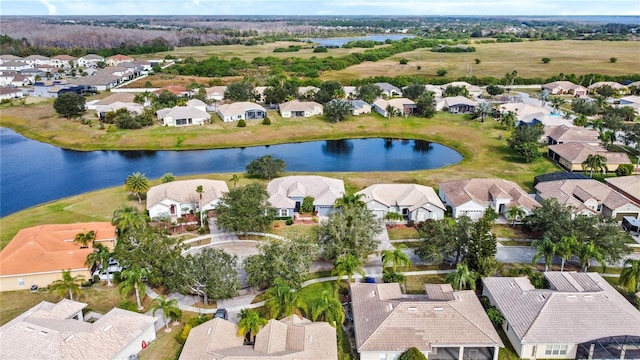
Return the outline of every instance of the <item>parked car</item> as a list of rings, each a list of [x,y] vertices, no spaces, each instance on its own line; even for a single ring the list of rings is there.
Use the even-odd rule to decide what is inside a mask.
[[[227,310],[223,308],[218,308],[215,313],[214,318],[220,318],[225,320],[229,319],[228,318]]]
[[[368,276],[367,275],[364,279],[364,282],[367,283],[372,283],[372,284],[376,283],[375,278]]]

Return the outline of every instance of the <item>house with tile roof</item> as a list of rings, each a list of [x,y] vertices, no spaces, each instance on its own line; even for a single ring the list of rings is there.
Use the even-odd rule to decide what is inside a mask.
[[[97,63],[99,62],[103,62],[105,61],[104,57],[94,54],[87,54],[77,59],[77,62],[78,66],[83,67],[97,67]]]
[[[407,98],[399,98],[385,99],[379,98],[374,101],[372,105],[374,110],[380,114],[385,117],[389,116],[388,109],[391,108],[396,112],[393,115],[407,116],[412,114],[414,110],[417,106],[414,101]]]
[[[220,101],[224,99],[225,94],[227,87],[225,86],[214,86],[212,87],[205,88],[206,93],[206,97],[209,101],[210,100]]]
[[[265,108],[253,102],[233,102],[235,103],[226,104],[219,106],[217,112],[223,122],[233,122],[241,120],[256,120],[263,119],[267,116],[267,112]]]
[[[14,87],[10,87],[0,86],[0,99],[7,99],[22,98],[23,94],[22,90]]]
[[[508,209],[515,207],[519,207],[523,209],[526,215],[530,214],[534,209],[541,205],[518,185],[512,181],[496,178],[475,178],[445,182],[439,184],[439,195],[444,204],[452,208],[452,217],[457,218],[464,215],[468,216],[474,220],[480,219],[488,208],[492,208],[497,214],[506,216]]]
[[[111,249],[115,248],[116,240],[115,227],[108,222],[91,222],[89,223],[61,224],[48,224],[22,229],[16,234],[9,244],[0,251],[0,291],[8,291],[29,289],[34,285],[41,287],[46,287],[51,283],[62,278],[62,269],[70,270],[72,276],[81,275],[88,280],[91,276],[90,269],[85,264],[87,255],[93,251],[92,246],[84,248],[73,241],[77,233],[95,232],[95,241]]]
[[[191,329],[178,360],[198,360],[205,359],[228,360],[257,360],[261,359],[304,360],[338,360],[337,349],[336,330],[326,322],[314,322],[296,315],[292,315],[280,320],[271,319],[258,333],[255,338],[254,344],[247,344],[244,337],[237,335],[238,329],[236,324],[220,318],[215,318]]]
[[[640,312],[625,298],[597,273],[578,273],[566,272],[545,272],[544,275],[549,283],[549,289],[536,289],[526,277],[483,277],[483,294],[504,316],[502,327],[519,357],[525,359],[640,359]]]
[[[282,217],[293,217],[295,213],[298,213],[305,197],[313,197],[314,214],[325,216],[330,214],[334,209],[335,201],[340,198],[345,194],[344,184],[342,180],[320,176],[310,175],[300,175],[298,176],[287,176],[274,179],[269,182],[267,186],[267,191],[270,196],[268,202],[277,209],[277,216]]]
[[[119,54],[117,54],[106,58],[106,62],[107,66],[117,66],[123,63],[129,63],[134,61],[135,59],[131,57],[125,55]]]
[[[354,115],[358,115],[367,114],[371,113],[371,105],[362,100],[349,100],[349,102],[351,106],[351,114]]]
[[[323,115],[323,106],[317,102],[311,101],[305,101],[293,100],[278,105],[279,112],[283,118],[300,117],[308,117],[316,115]]]
[[[160,123],[165,126],[179,126],[202,125],[210,121],[211,115],[205,111],[202,110],[195,107],[187,106],[174,106],[176,107],[160,109],[155,113]]]
[[[384,82],[381,82],[373,84],[375,85],[381,90],[382,94],[388,98],[390,98],[398,96],[402,96],[402,90],[395,86],[391,84]]]
[[[608,86],[612,88],[620,94],[625,94],[629,92],[629,91],[628,87],[617,82],[609,81],[605,81],[601,82],[597,82],[592,84],[588,86],[589,91],[592,93],[597,93],[597,89],[604,86]]]
[[[631,175],[629,176],[618,177],[608,178],[604,178],[607,185],[611,187],[625,196],[640,206],[640,175]]]
[[[577,96],[583,96],[587,95],[588,89],[580,85],[575,84],[569,81],[555,81],[542,85],[541,89],[548,91],[550,95],[560,95],[565,94]]]
[[[0,64],[11,61],[19,61],[23,59],[22,57],[17,56],[9,54],[0,54]]]
[[[571,171],[583,171],[582,164],[589,156],[597,154],[606,157],[607,172],[615,172],[619,165],[624,164],[631,164],[631,160],[627,154],[623,152],[611,152],[600,146],[595,146],[585,143],[571,142],[573,143],[567,143],[552,145],[548,146],[548,156],[566,170]]]
[[[200,201],[199,195],[196,191],[198,186],[202,186],[204,190],[202,194],[202,207],[205,211],[215,209],[222,196],[229,191],[226,182],[218,180],[202,179],[190,179],[170,182],[151,187],[147,193],[146,207],[149,213],[151,219],[168,217],[173,221],[187,214],[199,211]]]
[[[402,214],[405,220],[420,221],[431,219],[435,220],[442,219],[446,210],[445,206],[433,189],[434,188],[416,184],[374,184],[356,193],[364,196],[360,199],[366,203],[368,209],[379,219],[384,219],[387,213],[391,212]]]
[[[552,145],[568,143],[584,143],[592,145],[600,145],[599,133],[598,131],[587,129],[583,127],[578,127],[565,125],[561,125],[553,129],[551,133],[548,134],[548,139],[547,141],[548,145]]]
[[[468,92],[470,96],[472,96],[476,98],[482,94],[482,89],[478,86],[467,83],[469,82],[459,81],[454,81],[456,82],[451,82],[440,86],[441,90],[444,91],[449,87],[461,87],[465,88]]]
[[[22,62],[36,66],[45,65],[51,65],[52,63],[50,58],[45,56],[34,54],[35,55],[30,55],[26,57],[21,60]]]
[[[431,360],[446,359],[458,359],[497,360],[499,351],[504,345],[473,291],[454,291],[449,284],[436,285],[425,284],[425,295],[411,294],[403,294],[398,283],[371,284],[365,283],[351,283],[350,287],[356,348],[361,360],[395,359],[410,347],[416,347]]]
[[[447,97],[443,98],[436,103],[436,111],[447,111],[454,114],[469,114],[474,113],[477,106],[478,106],[478,102],[467,98],[463,96],[456,96],[452,97]]]
[[[84,320],[83,311],[88,304],[64,299],[56,304],[44,301],[0,327],[0,354],[5,359],[79,360],[92,359],[130,359],[137,354],[156,338],[154,326],[156,319],[151,316],[115,308],[91,322]]]
[[[77,62],[77,58],[72,56],[61,54],[63,55],[57,55],[52,57],[51,60],[51,64],[55,67],[60,68],[64,68],[69,67],[72,65],[76,66],[75,65]]]
[[[565,179],[567,180],[550,181],[538,183],[535,187],[536,191],[536,200],[541,201],[552,198],[557,199],[559,203],[571,207],[574,214],[593,215],[601,215],[607,217],[611,217],[621,221],[624,216],[630,216],[636,219],[640,219],[640,206],[610,187],[596,180],[590,179]],[[636,185],[640,186],[640,180]]]

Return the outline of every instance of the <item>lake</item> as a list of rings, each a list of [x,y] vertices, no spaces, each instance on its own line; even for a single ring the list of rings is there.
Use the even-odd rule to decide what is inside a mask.
[[[160,177],[165,173],[172,173],[177,176],[210,173],[244,173],[246,165],[253,160],[267,154],[285,160],[288,172],[360,172],[383,171],[407,171],[439,168],[448,165],[459,163],[464,158],[456,151],[440,144],[418,140],[380,139],[382,138],[333,140],[226,149],[183,151],[99,151],[83,152],[64,149],[29,139],[7,128],[0,128],[0,216],[5,216],[20,210],[49,201],[111,186],[121,185],[129,174],[139,171],[151,179]]]
[[[312,42],[317,43],[322,46],[335,47],[340,47],[346,43],[351,41],[362,40],[369,40],[383,42],[387,39],[396,40],[400,40],[404,38],[411,38],[415,37],[414,35],[398,34],[378,34],[376,35],[371,35],[360,37],[352,37],[330,38],[318,38],[304,39]]]

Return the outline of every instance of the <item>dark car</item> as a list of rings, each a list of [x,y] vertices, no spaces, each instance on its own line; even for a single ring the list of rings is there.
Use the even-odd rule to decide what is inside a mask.
[[[376,282],[375,279],[375,278],[367,276],[367,277],[364,278],[364,282],[367,283],[372,283],[372,284]]]
[[[219,318],[227,320],[228,318],[227,310],[223,308],[219,308],[221,309],[217,309],[215,313],[214,318]]]

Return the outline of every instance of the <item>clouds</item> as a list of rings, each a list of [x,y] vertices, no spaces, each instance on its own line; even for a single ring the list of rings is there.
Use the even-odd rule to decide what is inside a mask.
[[[640,16],[640,5],[637,0],[463,0],[278,0],[51,0],[0,0],[0,12],[5,15],[635,15]]]

